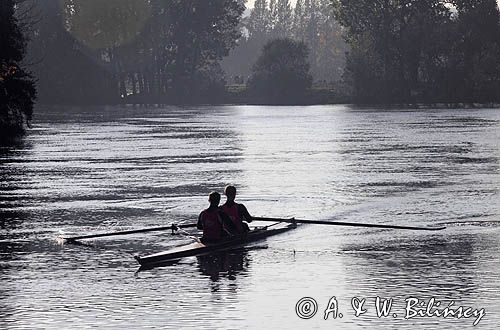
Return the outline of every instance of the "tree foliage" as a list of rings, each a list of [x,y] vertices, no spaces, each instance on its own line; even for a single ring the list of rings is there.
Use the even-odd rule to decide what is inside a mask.
[[[0,3],[0,109],[0,132],[2,139],[24,132],[25,125],[28,125],[32,117],[33,105],[36,94],[35,85],[33,79],[27,71],[20,66],[25,54],[25,39],[20,29],[18,21],[15,16],[15,2],[12,0],[2,0]]]
[[[113,71],[107,62],[100,60],[98,51],[88,47],[83,42],[76,39],[68,30],[61,0],[32,0],[35,7],[32,9],[26,8],[22,11],[31,10],[36,17],[29,25],[29,39],[27,55],[28,60],[32,65],[31,69],[38,81],[38,87],[39,101],[43,103],[53,103],[60,104],[73,103],[78,104],[116,102],[118,98],[117,80]],[[21,5],[31,6],[32,1],[24,1]]]
[[[111,99],[126,98],[140,102],[174,102],[197,101],[214,94],[214,89],[220,90],[225,85],[219,63],[240,36],[238,25],[244,9],[244,0],[62,0],[33,0],[43,14],[33,33],[30,48],[34,60],[40,59],[36,71],[43,83],[44,88],[41,92],[42,100],[49,102],[83,102],[87,100],[105,101]]]
[[[290,38],[294,40],[305,42],[310,50],[308,59],[311,67],[311,72],[316,82],[335,82],[341,78],[345,55],[346,45],[342,37],[342,29],[335,18],[333,7],[329,0],[297,0],[294,7],[290,0],[256,0],[250,15],[243,22],[242,27],[246,32],[243,37],[238,41],[238,45],[224,62],[224,66],[229,76],[240,76],[247,77],[251,70],[251,65],[258,56],[264,44],[269,41],[276,38]]]
[[[252,68],[252,74],[248,83],[248,87],[250,92],[267,102],[278,103],[287,103],[300,102],[304,96],[307,89],[311,86],[312,78],[309,73],[308,54],[308,50],[305,43],[286,38],[279,38],[268,42],[263,48],[262,53]]]
[[[122,98],[129,102],[148,103],[177,102],[211,102],[215,96],[222,94],[227,76],[232,80],[237,75],[240,83],[249,77],[252,65],[266,43],[276,38],[290,38],[307,44],[310,71],[316,83],[335,83],[343,77],[357,102],[491,102],[500,100],[500,18],[496,0],[278,0],[257,0],[249,15],[242,20],[245,0],[31,0],[18,2],[17,7],[36,5],[33,11],[40,16],[29,30],[28,61],[39,83],[40,101],[51,103],[99,103],[116,102]],[[33,92],[29,75],[19,66],[25,46],[15,19],[11,19],[14,0],[2,1],[2,31],[9,31],[2,35],[2,98],[6,99],[6,84],[19,84],[14,88],[25,96],[18,98],[9,93],[8,99],[28,102],[24,105],[4,107],[11,118],[30,117]]]
[[[427,0],[376,0],[368,2],[361,0],[333,0],[336,10],[336,16],[347,29],[347,41],[351,48],[347,58],[345,77],[352,88],[355,99],[361,102],[490,102],[499,98],[500,67],[494,59],[499,57],[500,31],[498,7],[495,0],[461,0],[455,1]]]

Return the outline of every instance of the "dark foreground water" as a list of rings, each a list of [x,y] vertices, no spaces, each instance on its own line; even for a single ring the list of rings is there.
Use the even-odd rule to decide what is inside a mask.
[[[374,329],[471,328],[479,318],[477,328],[496,329],[500,321],[500,109],[452,110],[393,110],[353,109],[342,106],[293,107],[260,107],[231,106],[191,108],[38,108],[33,130],[21,144],[2,150],[0,161],[0,329],[41,328],[97,328],[300,329]],[[91,246],[62,245],[56,237],[61,234],[78,234],[193,222],[207,203],[207,194],[231,183],[239,188],[239,198],[254,215],[422,226],[446,223],[446,231],[429,232],[307,225],[242,250],[201,258],[188,258],[171,266],[140,272],[132,256],[191,242],[188,238],[161,232],[94,240]],[[453,303],[450,308],[471,307],[465,318],[412,317],[420,305],[405,309],[418,299],[426,306],[433,296],[440,305],[429,310],[434,313]],[[296,303],[303,297],[315,298],[318,313],[308,320],[296,316]],[[376,317],[375,298],[393,299],[393,307],[387,317]],[[298,310],[303,317],[313,316],[314,304],[303,303]],[[340,314],[324,312],[333,296]],[[351,304],[354,297],[355,306],[367,312],[356,317]]]

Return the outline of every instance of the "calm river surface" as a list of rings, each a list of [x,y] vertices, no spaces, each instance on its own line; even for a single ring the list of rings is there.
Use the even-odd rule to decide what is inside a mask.
[[[434,296],[441,306],[484,308],[485,313],[476,328],[498,329],[500,315],[500,109],[412,110],[355,109],[345,106],[287,107],[220,106],[216,107],[158,108],[110,107],[90,108],[45,107],[37,109],[33,129],[21,144],[1,150],[0,161],[0,329],[51,328],[86,328],[309,329],[373,329],[472,328],[477,318],[405,317],[406,298],[415,297],[426,303]],[[81,234],[192,222],[207,205],[207,194],[214,189],[221,192],[228,183],[238,187],[238,199],[255,215],[420,226],[446,224],[447,230],[433,232],[308,225],[234,252],[203,258],[187,258],[174,265],[140,272],[133,257],[192,242],[187,237],[158,232],[91,240],[92,247],[63,244],[56,238],[61,234]],[[319,312],[310,319],[300,319],[295,312],[296,304],[303,296],[316,299]],[[375,298],[394,299],[389,317],[376,317]],[[342,318],[324,320],[325,309],[334,295]],[[351,298],[366,299],[366,313],[355,318]]]

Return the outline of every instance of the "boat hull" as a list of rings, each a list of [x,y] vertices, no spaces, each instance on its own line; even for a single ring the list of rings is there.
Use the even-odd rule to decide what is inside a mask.
[[[245,245],[249,243],[264,239],[268,237],[283,233],[297,227],[293,224],[280,228],[267,229],[265,228],[260,228],[250,231],[247,235],[229,239],[221,242],[210,244],[206,244],[198,242],[174,248],[161,252],[141,257],[137,255],[135,258],[141,266],[141,268],[150,268],[162,265],[187,257],[213,253],[214,252],[222,251]]]

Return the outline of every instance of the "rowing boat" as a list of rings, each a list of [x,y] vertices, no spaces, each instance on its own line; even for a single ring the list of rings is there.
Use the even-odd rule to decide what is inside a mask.
[[[203,255],[234,248],[272,236],[286,232],[297,227],[296,224],[290,224],[286,226],[278,228],[259,227],[250,231],[246,235],[234,237],[217,243],[205,244],[201,242],[197,242],[190,244],[177,247],[161,252],[145,256],[135,256],[135,258],[141,266],[141,268],[150,268],[167,264],[170,262],[186,257]]]

